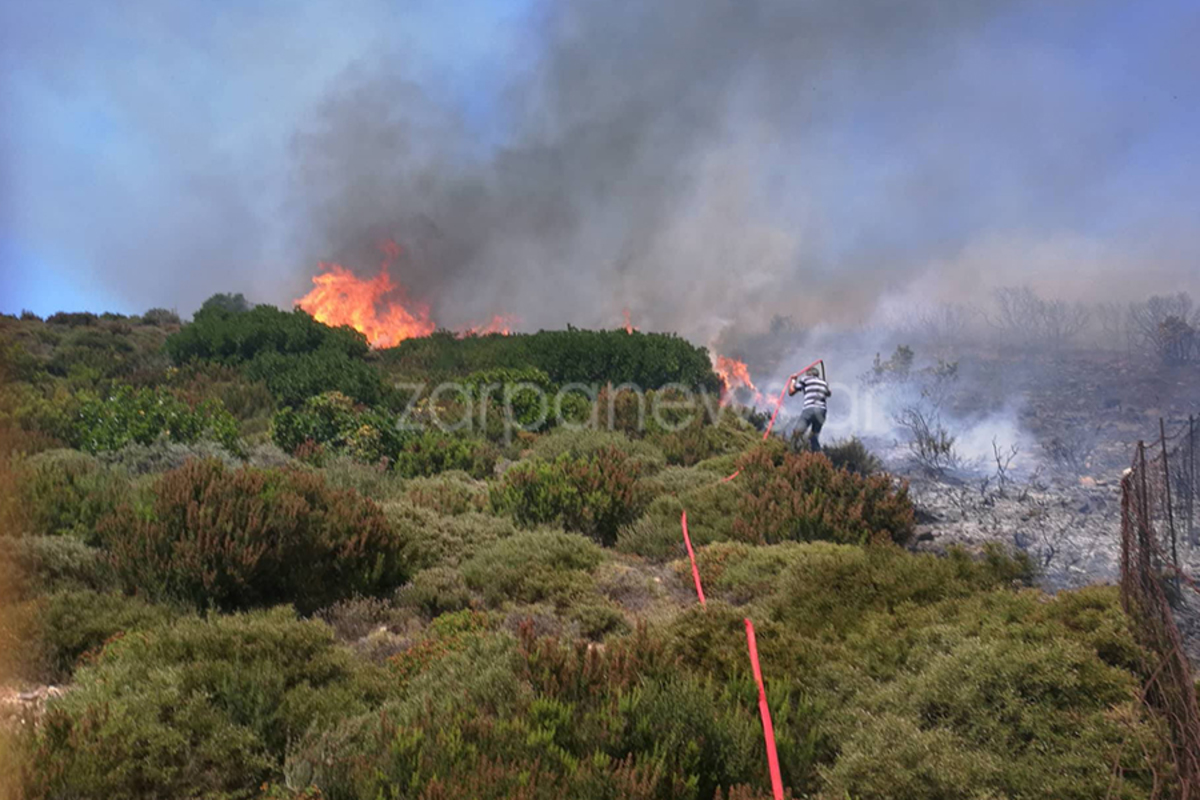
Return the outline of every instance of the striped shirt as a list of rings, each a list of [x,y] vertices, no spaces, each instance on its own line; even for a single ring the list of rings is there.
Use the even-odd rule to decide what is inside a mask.
[[[803,392],[804,397],[803,408],[813,407],[827,408],[826,399],[831,393],[828,384],[820,378],[798,376],[794,381],[793,387],[796,392]]]

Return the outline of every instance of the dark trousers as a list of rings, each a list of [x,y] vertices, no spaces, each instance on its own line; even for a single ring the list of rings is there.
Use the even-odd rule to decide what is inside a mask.
[[[818,436],[826,420],[827,408],[811,406],[803,409],[801,414],[799,432],[799,438],[803,438],[806,432],[810,432],[809,446],[813,452],[820,452],[820,445]]]

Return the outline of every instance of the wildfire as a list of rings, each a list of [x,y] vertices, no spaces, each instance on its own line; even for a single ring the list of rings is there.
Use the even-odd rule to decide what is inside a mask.
[[[469,336],[480,336],[492,334],[510,335],[514,326],[520,322],[519,318],[511,315],[495,315],[489,323],[479,325],[472,324],[460,330],[457,335],[459,339]]]
[[[624,322],[624,328],[627,334],[630,334],[634,331],[639,329],[631,324],[631,311],[627,308],[622,311]]]
[[[314,289],[295,303],[318,321],[331,326],[348,325],[363,333],[373,347],[391,347],[408,338],[424,336],[433,333],[436,327],[430,318],[428,305],[408,300],[404,287],[393,282],[387,272],[401,250],[394,242],[387,242],[381,248],[385,254],[377,276],[367,279],[358,278],[351,271],[336,263],[319,263],[323,272],[312,278]]]
[[[722,382],[723,388],[721,398],[721,405],[728,404],[736,390],[743,387],[752,391],[754,395],[754,401],[757,405],[765,400],[751,379],[747,365],[743,361],[719,355],[715,355],[713,367]]]
[[[320,263],[321,273],[311,278],[315,288],[294,303],[319,321],[330,326],[349,325],[365,335],[372,347],[383,348],[394,346],[406,339],[431,335],[436,329],[428,305],[409,299],[403,286],[393,282],[388,271],[400,253],[400,247],[394,241],[385,241],[380,247],[384,257],[377,276],[367,279],[359,278],[346,268],[336,263]],[[518,319],[509,315],[496,315],[487,323],[468,325],[457,332],[458,338],[492,334],[510,335]]]

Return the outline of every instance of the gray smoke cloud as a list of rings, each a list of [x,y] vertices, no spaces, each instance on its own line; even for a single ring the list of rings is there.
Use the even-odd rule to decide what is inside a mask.
[[[853,324],[918,303],[981,298],[990,286],[1028,282],[1045,291],[1083,300],[1130,299],[1131,273],[1138,293],[1195,288],[1197,245],[1189,230],[1198,209],[1198,164],[1187,156],[1195,128],[1198,12],[1183,5],[1141,10],[1128,3],[928,0],[909,2],[670,0],[633,4],[574,0],[532,5],[495,33],[473,19],[482,9],[416,2],[402,13],[374,0],[345,7],[222,6],[210,19],[168,4],[131,1],[115,23],[76,1],[47,0],[49,12],[9,10],[5,67],[30,59],[38,79],[22,91],[95,92],[98,136],[120,141],[83,176],[63,175],[66,151],[35,159],[34,131],[3,139],[3,164],[29,202],[7,204],[0,225],[40,241],[57,241],[119,298],[191,311],[215,291],[243,291],[256,300],[286,305],[306,292],[319,260],[340,262],[364,275],[378,268],[378,241],[391,237],[405,249],[392,273],[448,327],[514,313],[523,328],[619,325],[624,307],[643,330],[675,330],[702,344],[764,332],[782,314],[802,324]],[[445,66],[460,60],[475,65],[460,74]]]
[[[409,251],[399,273],[416,294],[433,300],[436,318],[451,324],[501,311],[519,314],[526,327],[617,326],[625,306],[645,328],[675,330],[707,344],[729,329],[763,330],[777,314],[811,323],[861,321],[887,302],[978,297],[985,286],[1030,281],[1044,289],[1090,300],[1122,296],[1117,284],[1135,268],[1141,289],[1177,288],[1194,280],[1195,251],[1175,219],[1156,219],[1131,198],[1116,197],[1122,167],[1156,130],[1155,120],[1128,114],[1132,97],[1117,98],[1051,42],[994,33],[1006,25],[1068,25],[1086,18],[1084,4],[1064,4],[1054,13],[1024,2],[750,2],[693,0],[637,6],[580,0],[553,5],[534,33],[542,52],[531,70],[508,85],[504,100],[509,122],[503,144],[483,154],[472,152],[472,130],[453,110],[405,80],[402,66],[375,64],[343,78],[296,142],[309,250],[361,265],[377,262],[371,250],[379,236],[393,236]],[[1113,203],[1127,209],[1120,225],[1096,226],[1097,220],[1117,218]]]

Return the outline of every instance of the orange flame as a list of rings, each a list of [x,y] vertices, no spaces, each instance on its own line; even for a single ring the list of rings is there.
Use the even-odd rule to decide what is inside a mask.
[[[519,318],[512,315],[495,315],[489,323],[480,325],[472,324],[460,330],[457,334],[458,339],[470,336],[482,336],[492,334],[511,335],[513,327],[520,322]]]
[[[637,327],[632,325],[631,320],[631,311],[626,307],[622,312],[624,320],[624,330],[629,334],[638,329]]]
[[[719,355],[715,355],[713,367],[722,382],[721,405],[725,405],[730,402],[735,391],[741,388],[747,388],[753,392],[755,404],[763,402],[764,398],[751,379],[747,365],[743,361]]]
[[[405,339],[429,335],[437,328],[430,318],[428,305],[408,300],[403,286],[393,283],[387,272],[391,264],[398,256],[401,248],[390,240],[381,246],[384,255],[379,274],[370,279],[361,279],[339,264],[322,262],[318,265],[324,272],[311,278],[315,288],[295,303],[318,321],[331,326],[349,325],[365,335],[372,346],[377,348],[394,346]]]

